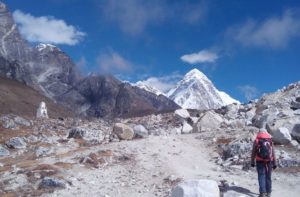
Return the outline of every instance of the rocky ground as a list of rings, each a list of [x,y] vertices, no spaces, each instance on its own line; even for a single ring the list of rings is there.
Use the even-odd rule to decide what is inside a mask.
[[[278,91],[274,94],[266,95],[260,100],[244,105],[231,105],[217,110],[199,111],[178,110],[173,113],[169,113],[132,118],[107,121],[99,119],[85,120],[76,118],[36,119],[29,120],[22,117],[9,114],[0,117],[0,196],[102,196],[106,197],[125,196],[177,196],[172,193],[172,189],[177,188],[178,184],[184,183],[190,180],[211,180],[218,185],[217,189],[221,196],[257,196],[258,190],[256,170],[250,167],[250,155],[252,144],[259,127],[266,127],[273,137],[279,167],[273,174],[273,196],[298,196],[300,189],[298,185],[300,178],[299,114],[300,104],[299,84],[293,85]]]

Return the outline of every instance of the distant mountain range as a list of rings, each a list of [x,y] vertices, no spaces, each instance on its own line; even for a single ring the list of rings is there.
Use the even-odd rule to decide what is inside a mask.
[[[5,4],[0,1],[0,76],[19,81],[37,90],[41,93],[54,101],[67,107],[77,114],[95,117],[110,117],[133,116],[176,110],[180,107],[174,102],[163,95],[159,96],[134,86],[120,81],[112,76],[98,76],[90,75],[85,77],[80,74],[76,66],[70,57],[56,46],[48,44],[40,44],[35,47],[31,47],[21,36],[9,10]]]
[[[232,98],[224,92],[218,90],[214,85],[202,72],[197,69],[193,69],[184,76],[182,80],[180,80],[174,88],[170,90],[166,93],[161,92],[148,84],[141,82],[136,83],[137,87],[143,88],[148,91],[150,91],[158,95],[165,95],[174,101],[183,108],[190,109],[200,109],[198,110],[213,109],[220,108],[220,107],[234,103],[240,103],[240,102]]]

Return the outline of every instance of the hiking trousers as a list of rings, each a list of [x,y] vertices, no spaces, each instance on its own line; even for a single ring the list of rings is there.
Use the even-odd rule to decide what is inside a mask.
[[[272,182],[271,178],[272,170],[272,162],[266,162],[257,161],[256,163],[258,175],[259,188],[259,192],[262,193],[271,193],[272,191]]]

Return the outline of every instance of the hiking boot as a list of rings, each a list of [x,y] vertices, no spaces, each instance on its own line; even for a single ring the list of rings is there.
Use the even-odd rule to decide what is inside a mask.
[[[271,197],[271,193],[267,193],[266,197]]]
[[[260,193],[259,197],[267,197],[267,193]]]

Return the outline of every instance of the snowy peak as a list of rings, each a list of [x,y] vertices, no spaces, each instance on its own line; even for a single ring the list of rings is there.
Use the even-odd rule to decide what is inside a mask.
[[[199,79],[206,79],[204,80],[208,79],[205,74],[198,70],[198,69],[195,68],[193,69],[187,73],[184,77],[184,80],[188,80]]]
[[[165,95],[164,93],[153,87],[141,81],[139,81],[133,84],[130,84],[137,87],[138,87],[147,91],[153,93],[158,96],[161,95]]]
[[[233,103],[239,103],[238,101],[232,98],[227,94],[216,89],[212,82],[202,72],[197,69],[193,69],[187,73],[182,80],[178,82],[175,88],[170,90],[167,94],[170,98],[183,108],[194,109],[201,109],[199,110],[208,109],[213,109],[217,108]]]
[[[40,50],[40,52],[45,50],[53,52],[51,51],[61,51],[58,47],[54,46],[56,45],[48,44],[41,43],[37,45],[36,48],[39,52]]]

